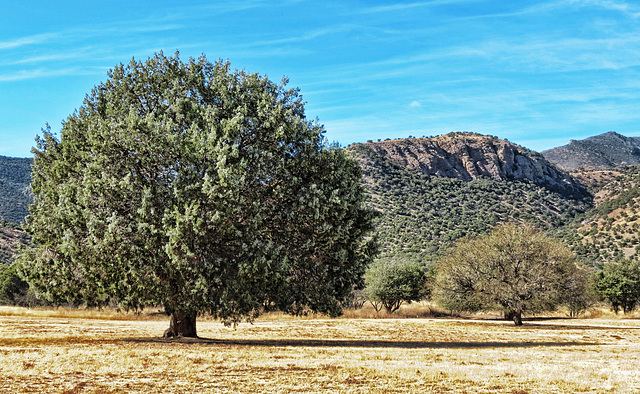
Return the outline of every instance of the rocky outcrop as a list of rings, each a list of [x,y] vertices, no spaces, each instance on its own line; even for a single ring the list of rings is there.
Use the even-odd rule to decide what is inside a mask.
[[[609,132],[582,140],[571,140],[568,145],[563,146],[543,151],[542,153],[546,159],[566,171],[573,171],[580,168],[587,169],[596,169],[600,170],[640,164],[640,138],[634,137],[626,137],[615,132]]]
[[[497,181],[527,179],[535,183],[566,195],[583,196],[587,194],[586,189],[567,174],[548,162],[542,155],[510,142],[495,137],[469,133],[452,133],[446,135],[430,138],[415,138],[374,142],[363,144],[372,154],[386,157],[400,166],[415,169],[429,175],[447,177],[453,177],[468,181],[477,178],[489,178]]]

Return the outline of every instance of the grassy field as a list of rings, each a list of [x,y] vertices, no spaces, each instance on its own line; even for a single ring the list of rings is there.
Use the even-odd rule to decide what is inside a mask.
[[[198,322],[200,339],[164,340],[159,337],[168,324],[166,317],[119,315],[113,313],[33,310],[0,307],[0,392],[116,393],[125,392],[177,393],[206,392],[270,392],[401,393],[424,392],[447,393],[640,393],[640,320],[611,318],[573,320],[556,318],[526,321],[523,327],[500,321],[429,319],[320,319],[268,316],[252,325],[242,324],[233,330],[213,321]]]

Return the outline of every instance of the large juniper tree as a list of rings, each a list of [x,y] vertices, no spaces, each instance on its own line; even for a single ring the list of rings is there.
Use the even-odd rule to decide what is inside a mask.
[[[33,248],[21,252],[22,271],[34,288],[53,302],[79,302],[99,306],[115,300],[126,309],[162,304],[171,314],[171,324],[165,336],[196,336],[196,316],[209,312],[229,324],[256,317],[265,310],[278,309],[295,314],[311,311],[336,315],[354,287],[363,286],[363,273],[375,251],[375,243],[365,237],[372,227],[373,212],[363,207],[359,165],[342,150],[327,144],[322,125],[305,117],[304,104],[297,90],[286,88],[286,79],[278,85],[264,76],[230,69],[228,62],[210,62],[204,57],[182,62],[177,54],[168,58],[161,53],[143,62],[133,60],[127,65],[119,65],[108,73],[108,79],[94,88],[81,107],[65,120],[59,138],[45,128],[35,150],[32,187],[35,198],[26,224],[33,239]]]

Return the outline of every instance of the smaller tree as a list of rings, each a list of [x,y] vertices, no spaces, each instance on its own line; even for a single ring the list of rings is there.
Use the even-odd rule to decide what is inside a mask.
[[[624,314],[633,310],[640,300],[640,266],[638,262],[632,260],[626,259],[618,262],[614,262],[606,264],[601,271],[596,274],[595,285],[597,292],[606,300],[611,304],[612,310],[617,314],[621,308]]]
[[[582,273],[577,268],[574,256],[568,248],[530,225],[521,225],[507,224],[495,228],[490,234],[474,239],[468,239],[457,243],[439,262],[437,268],[436,293],[441,305],[451,310],[473,311],[495,308],[502,309],[506,317],[512,319],[516,325],[522,325],[522,314],[526,312],[539,312],[553,309],[563,301],[563,296],[567,294],[565,289],[577,288],[569,283]]]
[[[598,298],[596,292],[592,273],[589,269],[583,266],[575,266],[576,270],[570,274],[562,285],[561,292],[562,304],[568,308],[570,317],[575,318],[584,312],[596,302]]]
[[[0,304],[11,305],[15,305],[20,304],[20,300],[26,298],[29,286],[18,274],[16,265],[14,263],[0,272]]]
[[[365,291],[366,297],[378,312],[383,306],[388,313],[392,313],[399,309],[403,302],[411,303],[413,301],[418,301],[422,299],[426,296],[425,285],[427,277],[425,268],[421,263],[408,262],[397,260],[378,260],[368,269],[365,275],[366,288]]]
[[[357,288],[359,289],[354,288],[351,293],[350,297],[348,297],[342,305],[345,308],[354,310],[362,308],[367,301],[364,288]]]

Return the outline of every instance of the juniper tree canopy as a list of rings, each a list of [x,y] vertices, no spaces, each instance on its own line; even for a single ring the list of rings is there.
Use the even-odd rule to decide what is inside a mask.
[[[36,142],[32,185],[34,200],[27,223],[34,245],[21,253],[22,271],[33,287],[53,302],[78,302],[102,306],[115,299],[122,307],[132,309],[161,304],[172,314],[168,336],[196,336],[196,316],[207,311],[229,324],[256,317],[265,310],[277,309],[297,315],[309,310],[336,316],[353,288],[363,286],[363,273],[375,252],[375,241],[367,238],[375,214],[363,206],[360,167],[339,147],[328,144],[321,125],[306,118],[299,90],[287,88],[285,79],[277,85],[264,76],[231,69],[228,62],[209,62],[204,56],[186,62],[159,53],[143,62],[133,60],[110,71],[107,80],[95,87],[78,110],[67,118],[58,137],[47,128]]]

